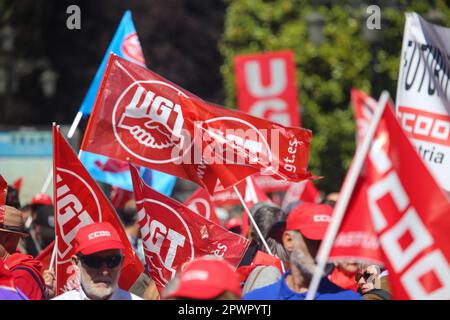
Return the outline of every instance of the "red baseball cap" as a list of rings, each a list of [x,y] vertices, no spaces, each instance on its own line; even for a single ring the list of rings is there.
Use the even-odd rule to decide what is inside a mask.
[[[291,211],[287,218],[286,225],[286,230],[295,230],[300,231],[302,235],[311,240],[321,240],[323,239],[327,228],[330,222],[333,209],[331,206],[324,204],[306,203],[302,203]]]
[[[75,252],[76,254],[80,252],[84,255],[88,255],[102,251],[114,249],[126,249],[122,242],[117,232],[111,224],[107,222],[103,222],[101,223],[93,223],[83,227],[79,229],[76,235],[75,240]]]
[[[238,227],[242,227],[242,219],[239,217],[234,217],[232,218],[226,222],[225,227],[228,230]]]
[[[49,195],[42,193],[34,195],[31,201],[31,205],[52,205],[52,199]]]
[[[241,291],[239,278],[229,263],[222,259],[204,257],[192,261],[186,264],[184,268],[179,275],[179,280],[176,288],[173,292],[169,293],[168,298],[173,298],[177,297],[195,299],[212,299],[227,291],[229,291],[240,297],[241,295]]]

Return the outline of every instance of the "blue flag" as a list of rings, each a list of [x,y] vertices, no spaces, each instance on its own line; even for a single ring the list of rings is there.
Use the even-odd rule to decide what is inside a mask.
[[[121,21],[101,63],[90,86],[88,91],[81,105],[79,112],[81,112],[84,117],[89,116],[92,110],[100,83],[103,75],[110,52],[112,52],[117,55],[133,62],[145,66],[145,62],[138,36],[135,29],[130,12],[128,9],[123,16]]]
[[[104,182],[128,191],[133,191],[132,182],[128,164],[105,156],[83,151],[81,153],[80,160],[93,178],[98,181]],[[162,172],[141,167],[140,170],[140,175],[147,184],[157,191],[167,196],[170,196],[176,183],[176,177]]]
[[[145,62],[138,36],[133,23],[130,11],[126,11],[99,67],[84,99],[79,111],[84,117],[89,116],[92,110],[110,52],[112,52],[135,63],[145,66]],[[101,155],[87,152],[82,152],[80,160],[94,179],[129,191],[133,191],[128,165]],[[170,196],[176,181],[176,177],[153,170],[142,168],[141,174],[147,184],[151,186],[160,193]]]

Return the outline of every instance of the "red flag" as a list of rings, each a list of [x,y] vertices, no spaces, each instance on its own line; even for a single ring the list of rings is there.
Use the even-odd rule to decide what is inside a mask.
[[[115,209],[116,208],[122,209],[124,208],[126,203],[133,197],[133,193],[130,191],[122,189],[116,186],[113,186],[111,192],[110,196],[111,202]]]
[[[252,177],[247,177],[244,181],[240,183],[244,185],[245,194],[244,199],[247,208],[251,209],[256,203],[261,202],[265,202],[269,203],[271,202],[265,193],[260,189],[256,183],[255,179]],[[246,236],[248,232],[249,226],[248,216],[244,209],[242,213],[242,226],[241,235]]]
[[[377,105],[377,101],[371,97],[366,94],[362,91],[352,87],[351,94],[351,100],[355,118],[356,124],[356,131],[357,145],[361,144],[364,137],[368,129],[375,109]]]
[[[163,287],[169,282],[184,263],[200,256],[211,255],[222,257],[234,266],[238,265],[249,244],[248,240],[231,232],[199,215],[176,201],[157,192],[146,185],[140,177],[135,167],[130,164],[130,170],[133,182],[139,221],[143,242],[145,257],[150,269],[149,271],[159,288]]]
[[[50,265],[51,259],[53,253],[55,241],[53,241],[44,249],[43,249],[35,259],[40,261],[41,262],[43,267],[42,267],[41,271],[42,275],[44,271],[50,269]]]
[[[215,223],[221,225],[220,221],[217,217],[214,208],[214,206],[211,200],[211,197],[206,190],[202,188],[198,188],[191,196],[191,197],[184,202],[184,205],[193,211],[201,215],[207,219]]]
[[[365,163],[365,174],[360,176],[330,256],[333,259],[345,257],[355,257],[360,259],[382,261],[387,266],[394,299],[450,299],[450,239],[448,231],[450,227],[450,205],[447,198],[429,172],[409,141],[395,117],[390,107],[386,107],[381,120]]]
[[[218,178],[225,187],[229,187],[251,174],[264,170],[281,178],[298,181],[311,176],[306,170],[308,159],[310,139],[312,134],[309,130],[297,128],[286,128],[263,120],[205,103],[198,98],[145,68],[111,54],[81,148],[83,150],[122,160],[129,158],[131,162],[190,180],[206,188],[212,194]]]
[[[203,171],[205,178],[210,174],[217,176],[221,183],[226,188],[235,184],[246,177],[256,173],[263,173],[278,179],[300,181],[308,178],[312,175],[306,170],[308,159],[310,139],[312,135],[310,131],[302,128],[288,128],[242,113],[210,105],[195,97],[186,97],[180,96],[180,100],[183,105],[187,120],[185,124],[193,134],[195,138],[194,148],[201,152],[201,156],[205,158],[207,165]]]
[[[4,224],[5,206],[7,193],[7,189],[8,185],[7,183],[1,175],[0,176],[0,224]]]
[[[236,193],[232,187],[225,188],[218,182],[214,191],[212,198],[214,205],[222,207],[225,206],[230,206],[242,204],[241,203]]]
[[[14,184],[12,185],[15,190],[17,190],[17,191],[19,194],[22,187],[23,181],[23,177],[20,177],[12,183]]]
[[[281,191],[287,191],[290,186],[291,186],[291,182],[290,181],[274,179],[272,176],[263,175],[259,174],[255,174],[253,177],[256,183],[261,190],[265,193]]]
[[[270,52],[240,55],[236,56],[234,61],[236,80],[236,90],[239,109],[257,117],[278,123],[284,126],[295,127],[300,125],[300,116],[295,75],[296,73],[294,55],[293,51],[282,51],[278,52]]]
[[[55,232],[58,238],[57,263],[56,269],[57,285],[57,295],[71,289],[71,282],[76,276],[76,272],[73,267],[70,259],[74,252],[73,247],[74,238],[78,229],[91,223],[107,221],[113,225],[125,245],[123,265],[119,282],[119,287],[125,290],[129,289],[144,270],[142,263],[134,252],[121,223],[114,209],[77,157],[70,146],[62,136],[55,125],[53,129],[54,149],[54,187],[55,211]]]
[[[285,195],[282,205],[282,209],[285,211],[289,204],[298,201],[314,203],[318,203],[321,201],[321,197],[320,193],[316,187],[314,183],[308,180],[297,183],[292,183]]]

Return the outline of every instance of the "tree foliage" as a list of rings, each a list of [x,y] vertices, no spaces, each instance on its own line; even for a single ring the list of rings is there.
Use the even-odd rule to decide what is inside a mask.
[[[381,7],[382,22],[381,26],[382,42],[372,48],[376,59],[372,75],[371,70],[371,48],[368,42],[364,39],[361,31],[365,23],[363,16],[366,6],[337,5],[315,6],[316,1],[300,0],[230,0],[227,11],[224,34],[220,46],[224,61],[221,70],[223,76],[226,93],[226,105],[232,107],[236,106],[235,81],[233,67],[233,58],[239,54],[289,49],[295,52],[297,83],[302,115],[302,126],[313,131],[313,137],[310,155],[310,168],[314,174],[325,177],[319,182],[319,187],[325,191],[329,192],[338,190],[355,151],[355,128],[352,110],[350,106],[350,90],[353,86],[369,93],[379,94],[385,88],[395,98],[397,76],[404,24],[404,12],[414,11],[423,14],[430,10],[430,5],[423,1],[408,1],[408,6],[402,1],[398,1],[397,7]],[[313,11],[319,11],[324,18],[323,34],[325,39],[320,45],[313,44],[308,38],[307,16]],[[446,18],[450,18],[450,11],[444,1],[437,1],[437,8]],[[371,78],[376,80],[371,83]]]

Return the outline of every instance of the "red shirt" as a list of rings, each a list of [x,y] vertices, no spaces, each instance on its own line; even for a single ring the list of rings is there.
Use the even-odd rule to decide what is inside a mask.
[[[357,292],[358,286],[358,285],[355,278],[356,277],[356,273],[352,275],[348,275],[344,273],[337,268],[335,267],[332,272],[328,277],[329,280],[340,287],[347,290],[351,290]]]
[[[282,263],[280,259],[258,250],[258,251],[256,255],[253,260],[252,264],[248,266],[242,266],[238,268],[237,269],[238,274],[241,282],[245,282],[248,277],[253,270],[254,269],[258,266],[262,265],[267,266],[271,265],[279,269],[282,274],[284,273],[282,267]]]
[[[13,280],[16,287],[20,289],[30,300],[42,300],[46,299],[45,295],[46,285],[40,273],[42,266],[41,262],[34,259],[31,255],[27,255],[20,253],[15,253],[4,260],[5,265],[7,265],[13,276]]]

